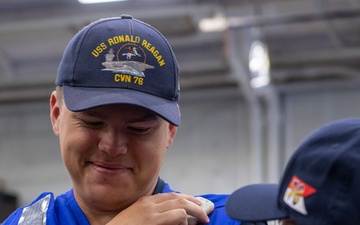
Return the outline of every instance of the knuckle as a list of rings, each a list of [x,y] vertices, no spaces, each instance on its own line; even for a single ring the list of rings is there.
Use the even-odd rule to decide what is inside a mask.
[[[182,206],[186,205],[187,204],[187,200],[184,198],[178,198],[176,199],[177,203],[178,204]]]
[[[178,213],[178,217],[182,219],[183,220],[187,219],[187,213],[185,209],[179,209]]]

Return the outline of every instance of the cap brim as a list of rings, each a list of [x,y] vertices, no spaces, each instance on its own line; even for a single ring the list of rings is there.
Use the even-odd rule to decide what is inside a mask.
[[[228,199],[226,205],[226,211],[229,216],[237,220],[244,221],[253,222],[273,220],[285,218],[287,217],[286,213],[280,210],[277,201],[277,197],[279,188],[279,184],[255,184],[242,187],[231,194]]]
[[[159,97],[145,93],[129,89],[109,88],[95,88],[79,87],[63,86],[64,97],[65,103],[68,109],[72,111],[82,111],[94,107],[112,104],[129,104],[138,106],[143,107],[153,112],[169,122],[177,126],[180,125],[180,114],[178,105],[177,101],[172,101]]]

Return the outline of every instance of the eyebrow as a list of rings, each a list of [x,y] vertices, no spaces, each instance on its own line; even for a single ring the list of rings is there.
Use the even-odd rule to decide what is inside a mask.
[[[133,118],[132,117],[130,121],[127,122],[130,123],[144,122],[147,121],[157,121],[159,118],[160,117],[153,113],[148,112],[150,113],[148,113],[143,114],[141,117]]]

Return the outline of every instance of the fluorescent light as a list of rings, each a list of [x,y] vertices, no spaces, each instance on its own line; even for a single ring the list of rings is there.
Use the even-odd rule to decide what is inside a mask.
[[[103,3],[110,2],[123,1],[127,1],[125,0],[78,0],[78,2],[80,2],[82,4],[88,4]]]
[[[204,18],[199,21],[199,27],[202,32],[218,32],[226,30],[228,27],[228,21],[224,16],[219,13],[217,13],[214,17],[210,18]]]
[[[257,88],[265,86],[269,84],[270,82],[270,63],[268,50],[266,44],[260,41],[256,40],[252,43],[250,50],[249,57],[249,68],[251,75],[251,79],[250,84],[253,88]]]

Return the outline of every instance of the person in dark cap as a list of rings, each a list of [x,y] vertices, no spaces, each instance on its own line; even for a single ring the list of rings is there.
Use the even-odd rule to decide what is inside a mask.
[[[232,193],[226,203],[226,210],[229,216],[235,219],[254,223],[264,221],[272,221],[267,224],[298,225],[335,225],[360,224],[360,133],[360,119],[345,118],[322,126],[311,134],[301,143],[288,162],[279,184],[253,184],[242,187]]]
[[[76,34],[65,49],[58,71],[56,81],[56,89],[50,96],[50,115],[53,131],[59,138],[61,155],[74,187],[70,190],[56,197],[51,193],[45,192],[31,203],[16,210],[2,225],[22,224],[41,225],[45,224],[74,225],[113,225],[189,225],[199,223],[214,225],[239,224],[236,220],[229,218],[225,211],[225,201],[229,195],[202,195],[202,200],[193,196],[174,191],[166,182],[159,178],[159,173],[166,150],[171,147],[181,120],[178,103],[179,97],[179,69],[174,53],[164,36],[153,27],[128,15],[118,17],[101,19],[90,24]],[[208,206],[205,211],[202,206]]]

